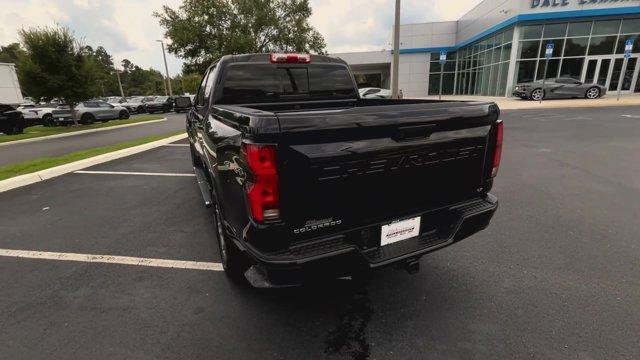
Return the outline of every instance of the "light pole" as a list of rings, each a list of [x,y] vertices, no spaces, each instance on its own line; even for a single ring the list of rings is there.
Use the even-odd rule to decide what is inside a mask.
[[[116,74],[119,86],[120,93],[122,98],[124,98],[124,94],[121,81],[119,74],[119,70],[117,69],[115,69]]]
[[[392,82],[391,86],[392,94],[392,98],[397,99],[399,91],[398,87],[398,79],[399,73],[398,68],[399,64],[400,32],[400,0],[396,0],[395,9],[395,18],[393,36],[393,48],[392,71]]]
[[[167,82],[168,84],[168,95],[172,97],[172,92],[171,83],[169,75],[167,63],[166,59],[166,55],[163,41],[161,40],[156,40],[156,41],[161,43],[165,68],[166,76],[165,91],[165,95],[167,95]]]

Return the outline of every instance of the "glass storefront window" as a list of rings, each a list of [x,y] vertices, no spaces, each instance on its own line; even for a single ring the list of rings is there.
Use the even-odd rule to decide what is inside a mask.
[[[592,23],[590,22],[580,22],[576,23],[570,23],[568,27],[567,37],[584,36],[589,36],[591,31],[591,27]]]
[[[543,25],[530,25],[528,26],[523,26],[521,30],[521,39],[540,39],[542,36]]]
[[[511,42],[513,41],[513,28],[509,28],[511,29],[505,31],[504,34],[504,43]]]
[[[569,58],[567,59],[563,59],[560,73],[558,77],[569,77],[574,79],[579,80],[581,76],[584,60],[584,58]]]
[[[640,52],[640,34],[634,34],[632,35],[621,35],[618,40],[616,48],[616,54],[620,54],[624,53],[625,46],[628,39],[633,40],[633,48],[632,53],[636,53]]]
[[[617,36],[596,36],[591,38],[588,53],[588,55],[604,55],[613,54],[614,46],[616,42]]]
[[[492,63],[496,63],[500,62],[501,57],[501,53],[502,47],[496,47],[493,51],[492,59],[491,61]]]
[[[566,34],[567,28],[567,24],[565,23],[561,23],[563,24],[546,24],[544,27],[544,37],[547,38],[564,38]]]
[[[622,24],[621,31],[622,34],[635,33],[640,33],[640,19],[624,19]]]
[[[618,34],[620,27],[620,20],[606,20],[602,21],[595,21],[593,27],[592,35],[603,35]]]
[[[453,73],[444,73],[443,75],[442,94],[447,95],[452,95],[454,90],[454,80],[455,74]]]
[[[537,60],[528,60],[526,61],[518,61],[517,66],[517,79],[516,77],[518,83],[529,82],[534,81]]]
[[[589,38],[586,37],[582,38],[570,38],[566,39],[565,47],[563,56],[567,57],[568,56],[583,56],[586,54]]]
[[[540,46],[540,40],[535,40],[533,41],[521,41],[520,43],[519,58],[524,59],[532,58],[536,58],[538,57],[538,53]]]
[[[509,64],[508,62],[504,62],[500,64],[500,73],[498,91],[496,95],[497,96],[505,96],[506,87]]]
[[[549,59],[546,71],[546,79],[556,78],[558,74],[560,62],[560,59]],[[538,67],[536,79],[541,80],[545,78],[544,73],[545,75],[545,66],[546,60],[540,60]]]
[[[548,43],[553,43],[554,47],[552,55],[552,57],[560,57],[562,53],[564,44],[564,39],[558,39],[550,40],[546,39],[542,41],[542,45],[540,48],[539,58],[544,58],[545,56],[546,51],[546,47]]]
[[[509,60],[511,55],[512,43],[508,43],[503,46],[501,61],[507,61]]]
[[[495,94],[497,89],[498,75],[499,71],[499,66],[500,65],[496,64],[491,66],[491,72],[489,84],[488,95],[491,96],[495,96]]]

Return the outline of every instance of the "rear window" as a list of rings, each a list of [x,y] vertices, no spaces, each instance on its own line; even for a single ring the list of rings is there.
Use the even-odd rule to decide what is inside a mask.
[[[312,65],[308,66],[260,64],[250,63],[252,64],[233,64],[228,67],[224,80],[222,93],[217,103],[224,104],[255,103],[281,101],[289,101],[335,99],[356,97],[356,91],[349,72],[345,66],[337,65]]]

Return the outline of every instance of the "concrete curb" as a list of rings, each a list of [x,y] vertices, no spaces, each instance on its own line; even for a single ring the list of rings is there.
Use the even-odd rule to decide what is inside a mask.
[[[72,136],[90,133],[110,130],[124,128],[134,126],[149,124],[163,121],[167,121],[167,118],[161,118],[163,119],[151,120],[128,124],[119,125],[101,128],[84,130],[75,131],[71,132],[39,137],[11,141],[0,143],[0,147],[5,146],[17,144],[33,142],[52,139]]]
[[[0,193],[13,189],[42,181],[89,167],[95,165],[103,163],[135,154],[186,138],[188,134],[180,134],[144,144],[100,155],[70,163],[32,173],[22,175],[0,181]]]

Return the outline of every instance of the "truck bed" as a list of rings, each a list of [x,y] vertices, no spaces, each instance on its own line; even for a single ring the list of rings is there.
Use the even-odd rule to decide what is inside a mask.
[[[491,155],[488,143],[492,126],[500,114],[496,105],[489,102],[463,102],[420,100],[359,99],[355,100],[320,102],[255,104],[238,106],[218,105],[218,113],[234,119],[245,117],[252,119],[248,124],[252,128],[246,136],[260,142],[271,142],[278,145],[278,163],[282,203],[281,214],[283,222],[290,231],[301,229],[313,222],[329,219],[337,220],[344,226],[335,226],[330,232],[338,233],[345,227],[363,226],[394,217],[400,218],[428,209],[435,209],[480,197],[488,191],[486,158]],[[300,241],[314,237],[313,231],[296,235]]]

